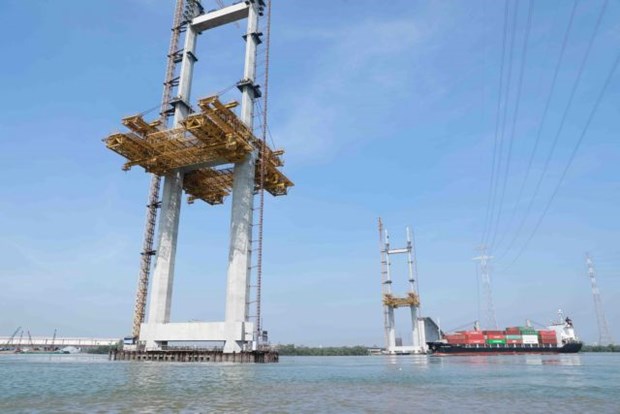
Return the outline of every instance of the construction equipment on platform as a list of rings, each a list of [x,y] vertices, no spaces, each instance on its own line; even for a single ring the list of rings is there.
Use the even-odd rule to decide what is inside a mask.
[[[106,146],[128,160],[122,168],[128,170],[135,166],[141,166],[148,172],[162,176],[178,169],[200,167],[187,172],[184,177],[184,189],[189,196],[188,201],[202,200],[212,205],[223,203],[224,198],[231,193],[233,172],[232,168],[218,168],[207,165],[212,164],[219,165],[236,163],[242,160],[251,152],[262,148],[263,143],[237,116],[231,109],[238,105],[235,101],[224,105],[216,95],[199,100],[200,112],[189,115],[178,128],[160,129],[161,121],[146,122],[140,114],[124,118],[122,122],[131,132],[113,134],[104,139]],[[264,189],[274,196],[285,195],[293,184],[278,168],[284,165],[281,156],[284,150],[273,150],[265,145],[264,156],[259,158],[256,167],[256,178],[255,191],[261,188],[261,164],[265,159],[265,170],[263,180]]]
[[[397,297],[391,294],[387,294],[387,293],[383,295],[383,305],[395,308],[404,307],[411,307],[409,306],[419,307],[420,303],[419,296],[414,292],[410,292],[404,297]]]

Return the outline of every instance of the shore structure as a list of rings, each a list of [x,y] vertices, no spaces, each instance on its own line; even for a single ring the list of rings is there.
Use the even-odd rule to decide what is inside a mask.
[[[253,228],[256,224],[253,215],[255,194],[261,194],[264,190],[275,196],[285,195],[293,184],[281,171],[283,151],[269,148],[264,140],[254,136],[255,103],[263,95],[256,81],[257,46],[262,42],[258,24],[267,6],[263,0],[248,0],[205,13],[199,0],[177,0],[161,116],[159,120],[147,123],[140,114],[124,118],[123,123],[130,132],[112,134],[104,140],[107,147],[127,159],[124,171],[138,165],[152,174],[154,182],[163,178],[163,192],[161,198],[151,190],[142,264],[135,307],[133,337],[125,338],[123,350],[111,353],[109,358],[117,360],[185,361],[270,362],[278,362],[277,353],[265,347],[266,332],[260,329],[260,297],[251,298]],[[232,195],[230,234],[225,309],[225,320],[218,322],[171,322],[171,311],[176,252],[183,191],[187,194],[189,203],[201,200],[211,205],[222,204],[228,195]],[[194,67],[197,61],[196,46],[198,36],[211,30],[243,19],[247,20],[245,59],[243,77],[236,85],[242,94],[239,115],[234,112],[237,102],[222,103],[217,95],[199,99],[197,111],[191,106],[190,95]],[[224,343],[221,350],[190,351],[175,347],[171,344],[215,343]],[[160,208],[156,249],[152,248],[156,216]],[[150,256],[156,258],[149,291]],[[258,313],[251,316],[250,305],[257,302]],[[183,49],[177,49],[181,35],[185,35]],[[168,129],[168,117],[174,118]],[[180,63],[180,70],[176,77],[176,67]],[[266,123],[266,112],[263,118],[263,129]],[[260,236],[262,237],[262,211]],[[149,301],[146,315],[147,295]]]

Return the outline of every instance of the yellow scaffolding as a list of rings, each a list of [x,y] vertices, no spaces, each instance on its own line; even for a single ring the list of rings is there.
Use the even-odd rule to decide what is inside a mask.
[[[189,115],[178,128],[162,129],[159,121],[148,123],[140,114],[124,118],[122,122],[131,132],[113,134],[104,139],[105,146],[127,159],[122,170],[128,170],[135,166],[141,166],[148,172],[162,176],[166,175],[178,169],[187,169],[184,179],[184,190],[188,193],[190,203],[199,199],[213,205],[223,203],[224,198],[231,193],[233,180],[232,169],[216,169],[215,167],[239,162],[254,150],[261,151],[262,143],[231,109],[238,105],[235,101],[227,104],[221,103],[216,95],[202,99],[197,103],[202,111]],[[289,187],[295,185],[278,169],[284,165],[281,156],[284,150],[274,150],[265,145],[263,156],[259,156],[256,165],[256,190],[260,190],[260,168],[264,158],[266,163],[263,184],[266,191],[275,196],[286,195]]]
[[[390,307],[395,308],[404,307],[408,307],[412,306],[417,307],[421,304],[418,296],[415,292],[410,292],[404,297],[397,297],[391,294],[383,294],[383,304]]]

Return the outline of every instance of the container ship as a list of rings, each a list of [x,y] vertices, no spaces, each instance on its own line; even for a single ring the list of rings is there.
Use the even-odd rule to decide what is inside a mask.
[[[548,353],[578,353],[584,344],[576,337],[571,319],[561,317],[558,322],[553,323],[544,330],[537,330],[530,326],[523,326],[509,327],[504,330],[480,330],[477,325],[470,331],[460,331],[450,334],[444,334],[442,340],[427,343],[430,352],[437,355],[450,355],[495,354],[524,354],[533,353],[537,354]]]

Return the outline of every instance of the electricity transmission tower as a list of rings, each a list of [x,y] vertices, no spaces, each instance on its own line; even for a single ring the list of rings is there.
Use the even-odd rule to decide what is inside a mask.
[[[484,324],[486,328],[495,329],[498,327],[496,318],[494,305],[493,301],[491,281],[489,260],[494,257],[487,255],[487,247],[483,245],[478,248],[480,255],[477,257],[473,258],[473,260],[479,261],[479,265],[485,308],[485,322]]]
[[[590,255],[586,252],[586,263],[588,270],[587,269],[588,276],[591,282],[592,291],[599,332],[599,344],[604,346],[612,344],[614,342],[609,331],[607,320],[604,311],[599,288],[595,277],[596,275],[592,259]]]

